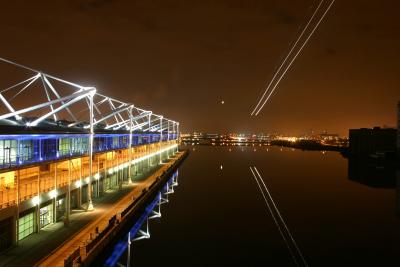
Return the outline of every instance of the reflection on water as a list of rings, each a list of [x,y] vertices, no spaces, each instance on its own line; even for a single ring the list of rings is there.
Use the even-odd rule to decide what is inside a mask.
[[[375,160],[369,159],[365,159],[349,158],[348,163],[349,179],[360,183],[368,186],[380,188],[396,188],[396,169],[394,164],[389,162],[379,162]]]
[[[392,188],[396,190],[396,212],[397,216],[400,216],[400,172],[397,168],[396,164],[391,161],[380,161],[372,159],[365,159],[349,158],[348,161],[348,171],[349,179],[364,185],[377,188]]]
[[[134,266],[157,266],[161,265],[184,266],[294,266],[287,249],[274,223],[265,206],[261,195],[249,171],[249,166],[256,166],[261,172],[280,211],[310,266],[397,266],[400,249],[400,219],[396,214],[398,210],[399,197],[394,170],[347,160],[337,152],[308,152],[278,147],[258,147],[256,151],[251,147],[217,147],[197,146],[180,168],[180,184],[170,204],[163,211],[163,218],[151,224],[152,238],[134,245]]]

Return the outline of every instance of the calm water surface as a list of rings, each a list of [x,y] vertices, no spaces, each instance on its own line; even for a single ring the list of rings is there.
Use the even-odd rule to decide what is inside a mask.
[[[179,170],[179,184],[168,205],[162,207],[163,217],[150,224],[151,239],[135,243],[133,249],[133,266],[294,266],[289,253],[264,203],[258,188],[249,171],[249,166],[257,166],[301,250],[310,266],[400,266],[400,218],[397,211],[400,197],[396,188],[396,179],[394,170],[387,170],[380,167],[365,167],[362,163],[352,162],[349,170],[348,160],[335,152],[305,152],[288,148],[270,147],[257,147],[255,152],[253,147],[220,147],[199,146],[190,148],[191,153]]]

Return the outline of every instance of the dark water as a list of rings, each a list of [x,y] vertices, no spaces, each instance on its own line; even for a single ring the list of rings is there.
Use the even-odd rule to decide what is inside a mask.
[[[300,248],[310,266],[400,266],[400,218],[397,214],[399,200],[394,171],[361,162],[352,162],[349,171],[348,160],[335,152],[305,152],[286,148],[270,147],[244,148],[212,147],[203,146],[195,148],[179,170],[179,185],[171,198],[171,202],[163,207],[161,219],[150,222],[151,239],[137,242],[133,247],[134,266],[294,266],[292,259],[264,203],[258,188],[249,171],[249,166],[257,166]]]

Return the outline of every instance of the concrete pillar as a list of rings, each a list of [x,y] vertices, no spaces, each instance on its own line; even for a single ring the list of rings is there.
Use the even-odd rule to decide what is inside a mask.
[[[107,177],[108,179],[107,166],[107,155],[108,157],[107,151],[105,155],[106,157],[104,163],[104,169],[103,184],[103,191],[105,191],[107,189],[106,186],[108,182]]]
[[[159,151],[161,149],[162,139],[162,117],[160,117],[160,138],[158,146]],[[162,164],[162,156],[160,152],[159,157],[159,164]]]
[[[65,215],[64,225],[68,226],[70,221],[71,200],[71,174],[72,176],[71,167],[71,160],[68,160],[68,186],[66,196]]]
[[[56,194],[53,200],[53,223],[56,223],[57,219],[57,194]],[[57,164],[55,161],[54,166],[54,189],[56,193],[57,191]]]
[[[100,158],[98,155],[97,162],[97,176],[98,178],[96,182],[97,184],[97,197],[100,197]]]
[[[37,180],[37,197],[38,199],[36,207],[36,216],[35,220],[36,224],[36,232],[39,233],[40,231],[40,170],[38,171]]]
[[[92,199],[93,195],[92,190],[92,181],[93,175],[92,171],[93,163],[93,145],[94,133],[93,124],[94,120],[93,111],[93,104],[94,106],[93,99],[93,95],[91,94],[89,98],[89,111],[90,119],[89,146],[89,181],[87,187],[87,194],[88,198],[87,211],[90,211],[94,209]]]
[[[132,111],[133,107],[132,105],[129,111],[130,117],[130,128],[129,126],[130,132],[128,146],[128,162],[129,160],[128,169],[128,183],[132,183],[131,165],[132,157],[132,140],[133,130],[134,124],[133,126]]]
[[[17,190],[16,202],[17,206],[16,213],[16,226],[15,239],[15,243],[18,244],[19,240],[19,220],[20,202],[20,170],[17,170]]]
[[[119,152],[117,155],[117,164],[118,168],[117,173],[117,178],[118,184],[120,191],[122,188],[122,186],[123,178],[121,174],[122,174],[122,172],[119,167],[120,163],[121,164],[119,160]]]
[[[79,186],[80,184],[78,191],[78,207],[81,207],[82,205],[82,188],[83,172],[83,160],[84,159],[80,158],[80,173]]]

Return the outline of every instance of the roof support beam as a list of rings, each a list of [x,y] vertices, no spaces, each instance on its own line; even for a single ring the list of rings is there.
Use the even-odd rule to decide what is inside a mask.
[[[35,126],[40,122],[52,115],[55,114],[60,111],[75,103],[91,94],[90,93],[86,93],[86,94],[78,96],[74,98],[68,102],[53,110],[53,111],[42,116],[32,122],[28,123],[28,126]]]
[[[1,115],[0,114],[0,119],[5,119],[14,116],[29,112],[46,107],[52,104],[54,104],[74,98],[88,95],[97,89],[93,88],[90,88],[83,91],[78,92],[61,98],[56,100],[51,100],[53,101],[43,103],[33,106],[9,113]]]
[[[115,109],[113,113],[108,114],[107,116],[103,117],[95,122],[93,125],[95,125],[113,116],[131,108],[131,106],[125,106],[123,107],[122,107]]]
[[[44,74],[41,74],[41,75],[45,82],[49,87],[52,91],[55,96],[59,99],[61,98],[57,91],[55,89],[49,81]],[[66,108],[67,112],[70,114],[71,118],[75,121],[77,121],[76,117],[73,114],[69,108]],[[61,103],[64,104],[63,100]]]
[[[14,109],[4,97],[0,92],[0,100],[4,103],[7,108],[11,113],[15,113],[15,110]],[[15,117],[17,120],[21,120],[21,117],[17,114],[15,114]],[[14,116],[14,115],[10,115],[12,116],[8,116],[10,117]]]

